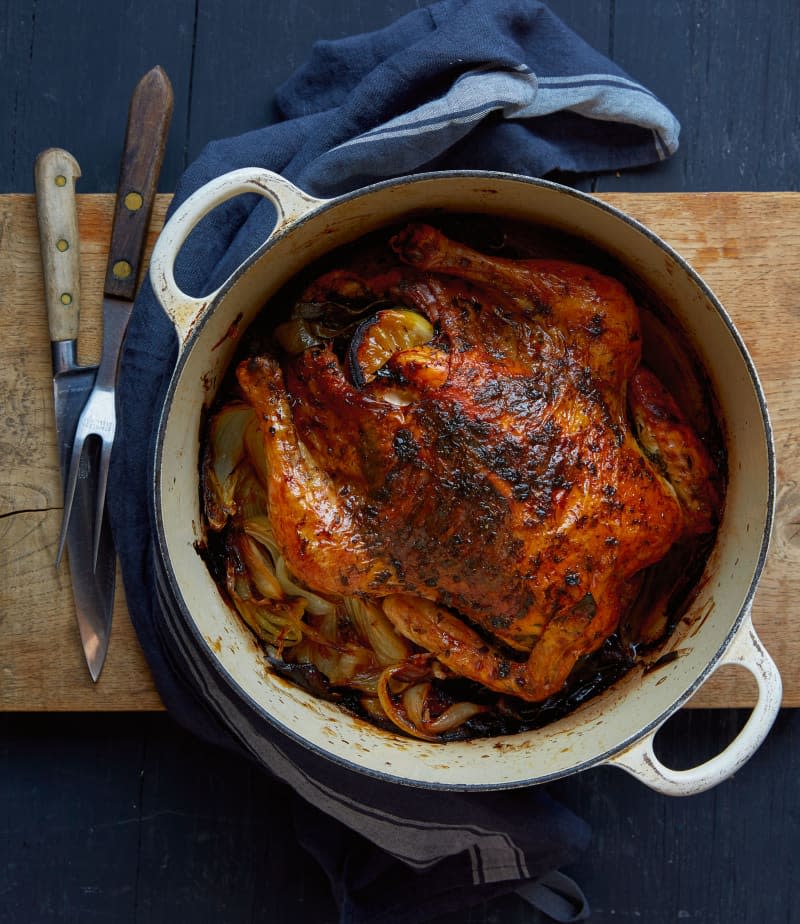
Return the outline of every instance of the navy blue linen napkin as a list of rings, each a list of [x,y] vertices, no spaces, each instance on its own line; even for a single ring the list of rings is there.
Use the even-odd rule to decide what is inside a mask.
[[[210,143],[180,179],[171,209],[211,178],[238,167],[261,166],[279,172],[315,196],[328,197],[392,176],[441,169],[492,169],[537,176],[559,171],[596,172],[654,163],[676,150],[679,127],[671,113],[648,91],[572,33],[542,3],[507,0],[445,0],[409,14],[382,31],[315,45],[308,63],[280,88],[277,98],[282,120],[238,137]],[[130,614],[162,699],[173,718],[196,735],[255,760],[296,799],[297,837],[326,869],[344,921],[360,924],[421,921],[514,890],[558,920],[577,920],[587,914],[582,895],[554,871],[577,858],[588,842],[589,826],[538,788],[492,793],[444,793],[401,787],[346,770],[290,741],[232,695],[210,661],[162,597],[155,565],[149,499],[149,476],[156,425],[177,352],[176,337],[147,282],[138,296],[123,352],[117,391],[119,426],[110,472],[109,505]],[[268,235],[274,218],[268,201],[245,195],[218,208],[187,240],[175,271],[181,286],[196,296],[216,288]]]

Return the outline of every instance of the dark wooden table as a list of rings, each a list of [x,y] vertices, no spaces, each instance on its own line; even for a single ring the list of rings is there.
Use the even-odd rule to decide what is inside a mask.
[[[265,782],[254,769],[189,737],[160,712],[131,714],[2,714],[0,725],[0,921],[205,921],[334,922],[338,917],[326,881],[314,862],[295,844],[282,788]],[[324,0],[295,4],[215,0],[57,3],[53,0],[5,0],[0,7],[4,91],[0,96],[0,193],[32,192],[32,161],[42,148],[57,145],[72,150],[82,167],[82,192],[113,192],[130,91],[143,72],[158,62],[167,70],[175,89],[175,113],[160,189],[170,193],[181,171],[207,141],[255,128],[271,118],[273,91],[307,56],[315,39],[332,39],[383,26],[418,5],[410,0]],[[592,921],[800,922],[792,888],[800,837],[800,719],[796,710],[784,710],[762,749],[734,778],[709,793],[681,801],[657,796],[619,771],[602,768],[552,785],[551,792],[589,821],[594,833],[591,849],[572,870],[593,905]],[[617,175],[565,179],[583,188],[604,192],[797,190],[800,162],[800,8],[795,0],[709,4],[687,0],[644,5],[632,0],[555,0],[550,5],[573,29],[662,97],[683,125],[681,151],[665,165]],[[739,710],[693,709],[676,715],[658,737],[660,755],[675,766],[687,766],[723,748],[747,717]],[[444,923],[538,920],[520,901],[509,897]],[[13,293],[2,292],[0,310],[13,311]]]

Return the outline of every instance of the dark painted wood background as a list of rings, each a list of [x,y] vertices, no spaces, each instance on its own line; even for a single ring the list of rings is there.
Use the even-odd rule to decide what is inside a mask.
[[[148,922],[334,922],[338,915],[323,875],[296,845],[281,788],[265,782],[253,769],[186,736],[165,715],[7,715],[0,717],[0,922],[75,921]],[[0,192],[31,192],[33,158],[46,146],[66,146],[82,164],[81,192],[113,192],[130,93],[138,78],[155,63],[165,67],[175,87],[175,114],[159,189],[171,192],[181,171],[209,140],[245,131],[271,120],[274,89],[307,57],[313,42],[379,28],[418,5],[411,0],[170,0],[72,0],[0,0]],[[571,871],[588,894],[596,921],[800,922],[796,899],[800,845],[800,717],[785,710],[762,749],[734,778],[708,793],[681,801],[655,795],[620,771],[603,768],[555,784],[551,792],[589,821],[594,831],[592,848]],[[800,3],[780,0],[757,4],[744,0],[554,0],[551,6],[573,29],[659,95],[675,112],[683,126],[680,152],[666,164],[617,176],[567,178],[576,185],[607,191],[797,190],[800,171]],[[722,748],[747,717],[737,711],[686,711],[672,720],[657,739],[662,756],[676,766],[687,766]],[[442,921],[522,924],[540,919],[515,898],[507,898]]]

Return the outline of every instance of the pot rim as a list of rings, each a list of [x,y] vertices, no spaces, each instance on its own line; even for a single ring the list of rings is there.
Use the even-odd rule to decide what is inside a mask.
[[[455,170],[422,173],[384,180],[329,199],[318,199],[319,204],[270,236],[230,274],[203,309],[180,348],[164,395],[151,455],[152,475],[148,500],[151,521],[155,526],[155,569],[159,602],[189,630],[196,649],[232,692],[258,716],[299,745],[347,769],[382,781],[419,788],[448,791],[482,791],[512,789],[547,783],[598,766],[655,732],[693,696],[719,665],[750,610],[764,567],[772,533],[776,492],[776,463],[773,431],[763,388],[753,361],[735,324],[714,292],[696,270],[654,231],[618,208],[587,193],[550,180],[497,171]],[[753,574],[738,611],[718,649],[683,694],[624,741],[569,767],[521,780],[494,782],[452,783],[412,779],[365,766],[336,751],[327,750],[280,721],[246,691],[236,679],[211,652],[180,591],[180,585],[169,554],[161,502],[162,451],[172,403],[184,367],[207,322],[218,305],[236,285],[244,273],[287,236],[306,223],[320,219],[326,212],[384,189],[418,183],[453,179],[480,179],[540,187],[571,197],[602,211],[640,233],[689,276],[727,328],[746,369],[761,415],[767,455],[767,508]],[[434,746],[448,746],[445,741]]]

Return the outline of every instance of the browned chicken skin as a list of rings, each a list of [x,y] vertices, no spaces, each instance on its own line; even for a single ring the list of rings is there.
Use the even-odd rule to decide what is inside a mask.
[[[395,354],[381,374],[358,390],[331,347],[312,348],[281,363],[266,355],[244,361],[238,371],[239,385],[260,416],[269,471],[269,504],[275,535],[292,573],[317,592],[382,597],[384,610],[399,632],[436,656],[443,665],[496,691],[537,702],[560,690],[578,658],[595,650],[614,631],[637,586],[635,577],[683,537],[714,530],[719,507],[713,462],[661,383],[640,365],[638,310],[622,284],[585,266],[554,260],[515,261],[491,258],[452,241],[427,225],[414,225],[391,242],[402,265],[368,279],[337,271],[315,281],[305,298],[366,294],[424,313],[437,329],[431,342]],[[638,433],[628,423],[628,404]]]

